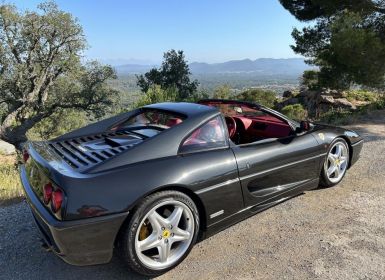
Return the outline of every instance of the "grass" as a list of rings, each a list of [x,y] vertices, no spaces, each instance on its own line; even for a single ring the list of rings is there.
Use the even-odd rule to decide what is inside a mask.
[[[19,201],[23,198],[23,193],[19,177],[19,173],[16,164],[16,157],[13,155],[5,156],[7,155],[0,155],[0,206],[4,206]]]
[[[350,102],[355,101],[361,101],[373,103],[377,101],[379,98],[379,94],[376,93],[371,91],[363,90],[350,90],[345,93],[346,97]]]

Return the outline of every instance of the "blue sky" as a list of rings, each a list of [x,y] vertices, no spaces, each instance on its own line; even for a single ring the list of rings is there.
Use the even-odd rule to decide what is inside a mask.
[[[135,0],[58,0],[57,2],[60,8],[71,13],[78,18],[83,27],[90,48],[85,53],[87,57],[105,60],[125,60],[125,62],[154,63],[161,61],[163,52],[172,49],[182,49],[190,62],[196,61],[203,62],[221,62],[229,60],[249,58],[254,59],[264,57],[282,58],[297,57],[289,46],[293,41],[290,34],[293,27],[302,27],[300,23],[281,6],[278,0],[187,0]],[[34,9],[40,1],[35,0],[21,1],[10,1],[18,7],[24,9]]]

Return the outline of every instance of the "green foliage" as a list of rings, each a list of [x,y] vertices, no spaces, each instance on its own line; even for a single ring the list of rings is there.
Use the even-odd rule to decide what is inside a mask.
[[[141,96],[137,102],[135,103],[133,107],[136,108],[144,106],[150,104],[165,102],[175,102],[178,96],[178,92],[176,88],[174,87],[166,89],[162,89],[159,85],[152,85],[145,94]]]
[[[187,61],[185,59],[183,51],[170,50],[164,54],[164,61],[159,69],[153,68],[148,72],[143,75],[137,76],[137,85],[141,88],[142,92],[147,92],[151,86],[160,85],[162,89],[166,89],[176,87],[178,92],[177,100],[182,100],[186,99],[191,98],[196,90],[197,90],[198,80],[190,81],[190,75],[191,75]]]
[[[308,89],[313,90],[319,89],[319,71],[311,70],[305,70],[302,76],[301,83],[302,85],[307,87]]]
[[[81,63],[82,54],[86,47],[86,43],[81,26],[72,15],[58,9],[57,5],[52,2],[46,2],[38,6],[40,12],[29,11],[19,12],[14,5],[0,5],[0,117],[0,138],[20,148],[22,142],[27,140],[26,133],[37,123],[53,114],[59,110],[72,108],[89,112],[99,117],[104,114],[116,99],[117,91],[108,87],[107,80],[117,78],[112,68],[108,66],[103,66],[94,61],[85,65]]]
[[[226,85],[222,85],[215,88],[213,98],[220,99],[231,99],[232,95],[231,88],[229,85],[225,84]]]
[[[350,102],[353,101],[359,101],[374,102],[378,100],[379,96],[378,94],[371,91],[363,90],[349,90],[345,92],[346,97]]]
[[[249,90],[242,92],[235,96],[236,99],[242,101],[246,101],[263,105],[270,108],[273,108],[275,103],[277,100],[276,94],[274,92],[266,90],[260,89],[249,89]]]
[[[307,112],[303,107],[301,104],[295,104],[293,105],[288,105],[282,108],[281,112],[290,118],[297,120],[304,120],[307,116]]]
[[[318,83],[320,87],[343,88],[348,88],[353,84],[359,84],[364,86],[381,88],[385,86],[385,2],[373,0],[345,0],[339,1],[325,0],[280,0],[281,4],[287,9],[298,19],[302,21],[312,21],[310,25],[300,30],[294,29],[292,34],[296,43],[292,48],[297,53],[309,58],[309,62],[320,67]]]
[[[355,113],[349,110],[345,109],[332,109],[327,112],[326,112],[319,116],[319,118],[320,122],[325,123],[337,125],[345,125],[349,124],[349,123],[358,112]]]
[[[190,97],[182,101],[186,102],[190,102],[194,103],[199,101],[200,100],[204,99],[208,99],[210,96],[209,92],[205,89],[200,89],[196,91]]]
[[[40,122],[35,125],[28,133],[28,138],[32,140],[47,140],[61,135],[68,132],[84,126],[89,122],[89,119],[84,111],[77,111],[73,109],[69,109],[67,110],[60,110],[56,112],[52,115],[44,119]]]
[[[0,156],[0,206],[6,205],[6,204],[16,200],[20,200],[23,195],[20,179],[19,173],[17,168],[15,165],[13,156]]]

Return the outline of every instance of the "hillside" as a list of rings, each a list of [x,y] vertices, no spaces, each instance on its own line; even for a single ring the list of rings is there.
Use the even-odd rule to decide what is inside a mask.
[[[235,89],[241,90],[245,88],[256,87],[268,88],[280,93],[288,89],[292,89],[298,86],[299,82],[299,78],[305,70],[312,68],[301,58],[277,59],[269,58],[262,58],[254,60],[247,59],[239,60],[234,60],[221,63],[212,63],[194,62],[189,64],[193,79],[197,79],[203,89],[212,90],[216,87],[225,84],[229,85]],[[120,90],[127,91],[138,91],[136,84],[135,74],[145,73],[154,67],[158,67],[158,65],[146,65],[133,63],[114,66],[120,79],[114,83]]]
[[[261,58],[254,60],[247,59],[239,60],[234,60],[221,63],[214,63],[194,62],[189,64],[192,75],[209,74],[239,74],[241,73],[254,74],[258,76],[271,76],[275,75],[280,76],[297,77],[302,74],[304,70],[312,68],[306,64],[302,58],[277,59],[269,58]],[[157,65],[129,64],[122,64],[124,65],[114,66],[117,71],[118,75],[125,75],[130,74],[143,73],[156,66]]]

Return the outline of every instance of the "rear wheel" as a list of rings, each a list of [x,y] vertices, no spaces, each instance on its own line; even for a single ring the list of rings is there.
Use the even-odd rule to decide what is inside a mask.
[[[320,185],[324,187],[329,187],[333,186],[337,184],[342,180],[346,173],[347,168],[349,163],[349,149],[348,145],[345,140],[341,138],[337,138],[330,146],[322,169]]]
[[[174,191],[163,191],[149,196],[142,201],[129,221],[123,231],[120,237],[120,249],[125,260],[133,270],[143,275],[152,276],[160,275],[178,265],[187,255],[196,241],[197,235],[199,228],[199,217],[197,209],[193,201],[186,195],[182,193]]]

